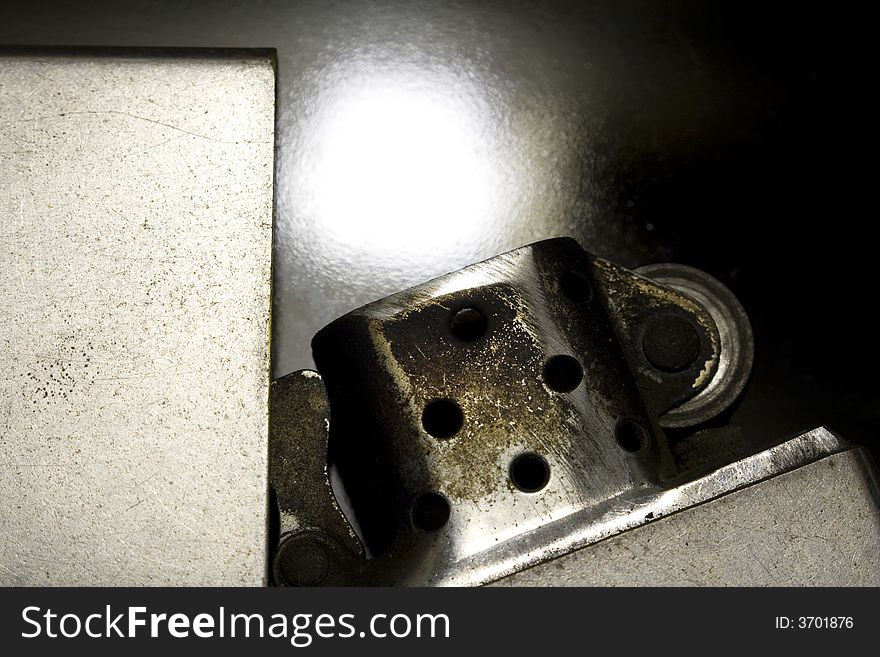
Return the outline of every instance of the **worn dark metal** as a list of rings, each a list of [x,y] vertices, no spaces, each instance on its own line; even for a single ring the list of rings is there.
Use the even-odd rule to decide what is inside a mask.
[[[353,583],[358,566],[364,555],[362,545],[338,505],[330,485],[328,465],[329,408],[326,391],[320,375],[311,371],[299,371],[272,382],[270,389],[270,466],[269,479],[277,514],[278,542],[272,561],[272,571],[274,583],[285,585],[308,585]]]
[[[626,491],[645,486],[662,488],[678,474],[657,418],[706,387],[719,363],[717,330],[709,314],[689,297],[585,253],[573,239],[555,239],[531,245],[455,272],[361,308],[331,323],[313,339],[314,358],[326,384],[328,398],[316,373],[297,373],[274,383],[272,394],[272,480],[281,510],[282,549],[275,565],[276,578],[285,583],[317,582],[325,563],[311,540],[306,551],[296,537],[310,530],[345,548],[344,553],[357,558],[362,548],[332,496],[325,456],[329,410],[329,461],[339,472],[351,502],[352,517],[373,560],[327,560],[326,583],[359,581],[384,584],[430,584],[443,581],[465,560],[495,547],[523,541],[530,530],[583,508],[599,507]],[[661,377],[643,349],[652,325],[685,321],[694,333],[688,361]]]
[[[321,533],[304,531],[290,536],[280,544],[277,559],[280,578],[285,583],[292,586],[317,586],[324,583],[330,571],[331,563],[331,557]]]
[[[699,304],[710,315],[717,330],[719,361],[710,383],[693,396],[665,412],[660,419],[660,424],[665,428],[693,427],[712,419],[731,406],[741,393],[751,373],[754,350],[754,342],[749,318],[733,293],[719,281],[702,271],[676,263],[658,263],[638,268],[636,273],[664,286],[681,292]],[[644,354],[654,367],[672,374],[689,359],[696,340],[685,327],[691,321],[686,318],[660,316],[646,325],[642,340]]]
[[[642,341],[643,351],[650,364],[660,371],[668,373],[675,373],[687,369],[695,362],[700,352],[700,339],[699,334],[690,321],[678,316],[670,315],[653,318],[646,326]]]

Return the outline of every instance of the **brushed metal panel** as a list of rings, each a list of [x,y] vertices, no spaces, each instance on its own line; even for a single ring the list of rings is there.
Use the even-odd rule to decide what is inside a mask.
[[[0,345],[3,363],[0,389],[0,584],[100,584],[259,585],[264,579],[269,316],[273,204],[274,62],[271,53],[111,53],[104,55],[0,54]]]

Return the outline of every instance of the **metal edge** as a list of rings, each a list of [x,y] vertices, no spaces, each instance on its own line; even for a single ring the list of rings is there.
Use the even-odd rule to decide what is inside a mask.
[[[436,582],[441,586],[475,586],[488,583],[655,520],[720,497],[851,447],[849,443],[822,426],[769,449],[717,469],[709,474],[668,489],[652,488],[635,489],[610,500],[601,507],[583,508],[558,521],[541,527],[517,539],[458,563],[453,574]]]

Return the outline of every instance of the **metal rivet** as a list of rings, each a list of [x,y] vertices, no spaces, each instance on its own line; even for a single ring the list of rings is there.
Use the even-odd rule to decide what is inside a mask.
[[[672,373],[683,371],[693,365],[700,353],[700,338],[698,332],[688,320],[674,315],[666,315],[650,320],[646,327],[642,342],[643,352],[649,363],[655,368],[663,372]]]
[[[324,545],[309,537],[299,537],[295,536],[286,540],[280,547],[279,564],[280,573],[286,583],[291,586],[318,586],[323,583],[329,572],[330,560]]]

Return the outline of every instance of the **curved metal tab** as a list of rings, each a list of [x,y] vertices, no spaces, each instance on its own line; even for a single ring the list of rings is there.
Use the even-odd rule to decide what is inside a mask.
[[[272,382],[270,390],[270,467],[269,478],[278,512],[278,542],[273,559],[272,571],[277,584],[307,585],[350,583],[356,562],[363,557],[362,545],[338,504],[330,484],[328,465],[329,404],[321,376],[316,372],[302,369]]]

